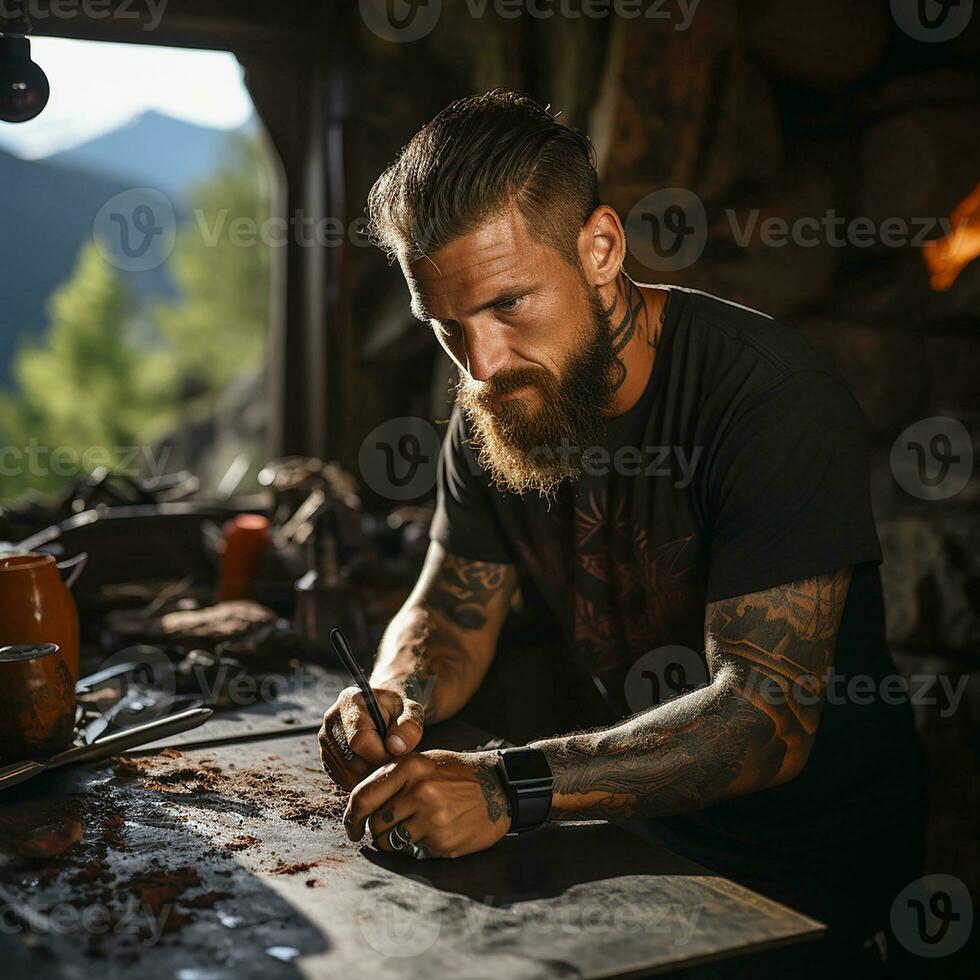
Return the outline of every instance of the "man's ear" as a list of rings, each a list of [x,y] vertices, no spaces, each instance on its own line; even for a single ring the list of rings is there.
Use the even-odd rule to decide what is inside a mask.
[[[624,228],[615,210],[607,205],[600,205],[590,216],[581,230],[578,243],[580,257],[587,281],[595,287],[603,287],[616,280],[625,258],[626,250],[626,237]]]

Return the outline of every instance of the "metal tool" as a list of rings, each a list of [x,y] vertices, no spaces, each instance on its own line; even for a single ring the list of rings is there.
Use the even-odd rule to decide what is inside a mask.
[[[76,763],[101,760],[130,749],[196,728],[205,723],[214,714],[210,708],[196,708],[142,725],[127,729],[102,739],[96,743],[71,748],[41,762],[28,760],[0,768],[0,790],[6,789],[23,782],[49,769]]]
[[[136,670],[139,665],[136,661],[118,663],[80,679],[75,686],[75,694],[84,694],[107,681]]]
[[[152,717],[166,714],[172,716],[177,708],[185,710],[205,706],[204,698],[188,695],[170,695],[157,691],[130,691],[114,705],[86,725],[82,733],[82,741],[86,744],[91,744],[107,737],[106,732],[125,730],[135,724],[143,723],[143,716],[148,714]]]
[[[343,633],[340,629],[333,629],[330,635],[334,648],[342,662],[354,680],[364,697],[367,709],[374,723],[383,745],[386,737],[386,725],[379,706],[369,683],[360,666],[355,658]]]

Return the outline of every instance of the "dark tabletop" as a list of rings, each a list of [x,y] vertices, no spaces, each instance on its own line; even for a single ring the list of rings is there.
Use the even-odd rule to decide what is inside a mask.
[[[339,824],[345,800],[320,770],[314,736],[308,733],[204,748],[170,749],[125,760],[49,773],[0,797],[0,947],[5,977],[163,977],[185,980],[312,977],[541,978],[639,975],[818,937],[821,925],[691,863],[622,826],[603,823],[554,824],[520,837],[508,837],[490,851],[453,861],[409,862],[349,842]]]

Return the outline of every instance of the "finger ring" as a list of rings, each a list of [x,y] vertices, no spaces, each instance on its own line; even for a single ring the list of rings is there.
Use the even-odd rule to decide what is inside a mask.
[[[411,843],[408,848],[408,852],[413,859],[418,860],[423,860],[428,859],[429,855],[425,848],[421,844]]]
[[[412,843],[410,833],[405,829],[403,824],[397,824],[388,831],[388,841],[389,845],[394,851],[411,853],[412,849],[418,847]]]

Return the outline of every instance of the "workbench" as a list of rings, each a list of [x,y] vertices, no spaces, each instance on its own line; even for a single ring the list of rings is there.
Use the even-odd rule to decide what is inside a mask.
[[[549,825],[527,835],[506,838],[489,851],[452,861],[415,862],[348,841],[340,823],[346,798],[321,771],[314,734],[302,733],[206,747],[162,750],[50,773],[6,792],[0,801],[0,948],[5,978],[173,978],[179,980],[330,978],[530,978],[640,976],[819,937],[822,925],[687,861],[623,826],[600,822]]]

